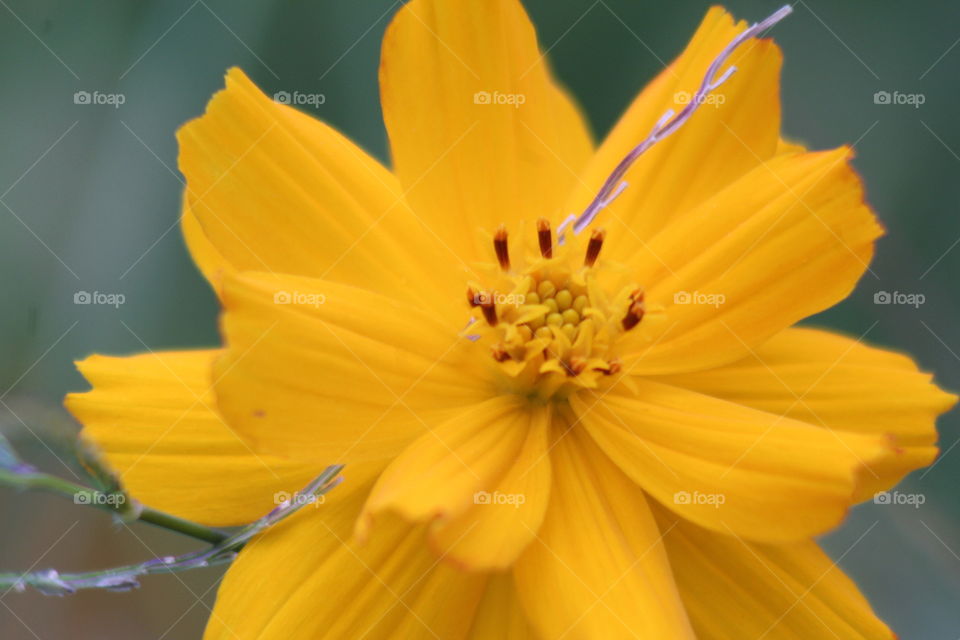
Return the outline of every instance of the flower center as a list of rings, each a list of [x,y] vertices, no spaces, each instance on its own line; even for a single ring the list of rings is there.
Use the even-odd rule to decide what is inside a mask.
[[[475,310],[467,331],[473,339],[488,345],[504,386],[508,390],[544,400],[555,397],[564,397],[578,388],[596,388],[606,377],[618,374],[623,366],[614,349],[618,337],[640,325],[647,311],[642,290],[634,284],[623,287],[613,296],[609,296],[602,285],[604,266],[599,257],[605,238],[604,230],[594,230],[586,243],[569,236],[567,245],[555,247],[549,223],[541,218],[537,225],[537,245],[540,251],[520,269],[513,264],[506,229],[502,226],[494,233],[493,243],[498,265],[489,287],[471,283],[467,291],[468,304]]]

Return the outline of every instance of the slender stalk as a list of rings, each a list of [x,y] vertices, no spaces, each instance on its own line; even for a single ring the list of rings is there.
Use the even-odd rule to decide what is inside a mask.
[[[735,50],[744,42],[759,35],[792,13],[793,9],[791,5],[785,5],[763,20],[753,24],[733,39],[712,62],[703,78],[700,86],[687,103],[677,114],[670,109],[656,122],[648,136],[636,146],[624,157],[605,181],[595,197],[580,215],[572,214],[559,225],[557,231],[559,244],[564,244],[564,231],[572,223],[575,236],[580,233],[591,224],[601,210],[607,207],[627,187],[627,183],[623,178],[631,166],[650,148],[679,129],[706,100],[707,96],[722,85],[736,70],[736,66],[730,66],[720,75],[720,69]]]
[[[138,520],[210,543],[215,544],[226,539],[230,535],[225,532],[176,517],[129,500],[123,492],[106,493],[47,474],[37,471],[31,467],[23,466],[18,471],[0,468],[0,484],[20,490],[30,490],[48,493],[72,500],[75,504],[94,507],[128,520]]]
[[[283,502],[262,518],[232,534],[221,532],[159,512],[145,508],[141,509],[137,519],[212,542],[212,547],[178,556],[170,556],[149,560],[143,563],[90,572],[76,573],[62,573],[52,569],[21,574],[0,572],[0,590],[22,592],[31,587],[46,595],[68,595],[83,589],[103,589],[113,591],[126,591],[139,587],[139,576],[202,568],[231,562],[250,539],[288,517],[308,504],[316,504],[316,498],[323,495],[339,484],[342,465],[335,465],[328,468],[291,499]],[[44,474],[26,473],[27,480],[16,485],[51,491],[62,495],[70,491],[70,495],[77,495],[73,490],[93,491]],[[9,483],[9,473],[0,468],[0,483]]]
[[[180,518],[148,507],[142,507],[137,521],[143,522],[214,544],[220,543],[229,538],[229,533]]]

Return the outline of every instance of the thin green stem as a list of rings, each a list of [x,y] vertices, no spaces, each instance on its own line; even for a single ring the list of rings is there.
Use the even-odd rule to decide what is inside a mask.
[[[81,448],[78,453],[96,488],[87,487],[39,471],[19,458],[10,446],[8,441],[0,434],[0,485],[20,490],[30,490],[48,493],[72,500],[76,505],[97,507],[127,521],[140,521],[209,543],[211,547],[179,556],[158,557],[139,564],[83,573],[61,573],[53,569],[18,574],[9,572],[0,573],[0,590],[22,592],[29,586],[46,595],[67,595],[83,589],[104,589],[114,591],[125,591],[139,586],[139,578],[146,575],[193,569],[231,562],[250,539],[301,509],[305,504],[313,504],[339,483],[342,465],[330,466],[303,489],[278,505],[259,520],[231,533],[212,528],[144,506],[129,498],[122,489],[118,480],[99,460],[92,450]]]
[[[225,532],[177,517],[136,503],[128,499],[122,492],[106,493],[37,471],[18,472],[0,468],[0,484],[20,490],[30,490],[48,493],[72,500],[77,505],[95,507],[127,520],[137,520],[201,540],[213,544],[221,542],[230,536]]]
[[[341,465],[330,466],[302,490],[277,506],[262,518],[215,542],[208,548],[178,556],[156,557],[143,563],[90,572],[76,573],[61,573],[52,569],[23,573],[0,573],[0,590],[23,592],[30,586],[45,595],[68,595],[84,589],[103,589],[113,591],[126,591],[139,586],[139,578],[147,575],[202,568],[231,562],[252,538],[294,514],[306,505],[313,504],[338,484]],[[139,519],[195,537],[206,536],[212,530],[153,510],[146,509],[139,511]],[[62,489],[79,487],[63,481],[52,482],[50,477],[34,477],[27,482],[37,487],[62,493]],[[21,469],[19,475],[36,475],[32,469]],[[0,472],[0,482],[9,482],[9,478]],[[144,514],[148,514],[149,520],[144,520]]]
[[[228,533],[190,521],[147,507],[142,507],[137,520],[159,527],[185,535],[213,544],[221,543],[229,537]]]

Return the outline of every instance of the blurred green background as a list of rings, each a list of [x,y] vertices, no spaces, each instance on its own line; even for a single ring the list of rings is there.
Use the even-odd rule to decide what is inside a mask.
[[[214,297],[187,257],[177,224],[181,193],[173,132],[186,120],[200,114],[229,66],[240,65],[266,91],[323,93],[327,101],[313,111],[381,158],[387,158],[376,87],[380,36],[399,3],[382,0],[302,0],[273,2],[0,0],[0,297],[0,425],[28,458],[52,472],[71,477],[57,459],[74,428],[59,407],[65,391],[85,388],[71,361],[94,352],[122,354],[152,349],[216,344]],[[960,389],[960,332],[956,286],[960,270],[960,83],[960,4],[943,0],[920,3],[800,1],[793,16],[773,30],[786,55],[782,93],[786,133],[819,149],[854,142],[870,200],[887,228],[872,269],[850,300],[815,321],[910,353],[948,389]],[[843,529],[824,540],[829,551],[854,576],[880,613],[904,639],[939,639],[960,636],[960,508],[956,495],[960,466],[956,415],[940,421],[943,456],[933,468],[915,473],[900,490],[926,496],[922,507],[866,504],[855,509]],[[632,0],[527,0],[527,6],[558,76],[575,92],[600,138],[639,89],[682,49],[708,6],[707,2],[649,3]],[[84,593],[62,600],[27,594],[0,594],[0,639],[199,638],[220,577],[218,569],[186,575],[150,577],[142,589],[131,594]],[[0,490],[0,569],[92,569],[190,549],[195,543],[141,525],[123,529],[105,516],[50,498]],[[76,291],[122,293],[127,300],[120,308],[72,303]],[[758,20],[779,5],[758,0],[733,0],[726,5],[739,17]],[[924,294],[922,306],[873,304],[877,291]],[[120,107],[73,103],[76,91],[124,94]],[[923,94],[923,105],[876,104],[877,91]]]

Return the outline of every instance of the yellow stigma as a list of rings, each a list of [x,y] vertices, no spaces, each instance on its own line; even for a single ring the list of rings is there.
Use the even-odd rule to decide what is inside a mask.
[[[622,366],[614,348],[619,336],[639,325],[645,314],[643,292],[635,285],[624,287],[614,296],[608,296],[601,285],[604,263],[600,255],[605,236],[603,230],[595,230],[585,243],[574,240],[563,246],[554,246],[549,224],[540,219],[537,224],[537,243],[540,255],[521,268],[509,259],[506,230],[501,225],[493,238],[498,267],[487,286],[473,283],[468,289],[468,300],[473,310],[473,320],[467,332],[488,348],[505,389],[544,400],[564,396],[579,388],[596,388],[604,380],[620,372]]]

